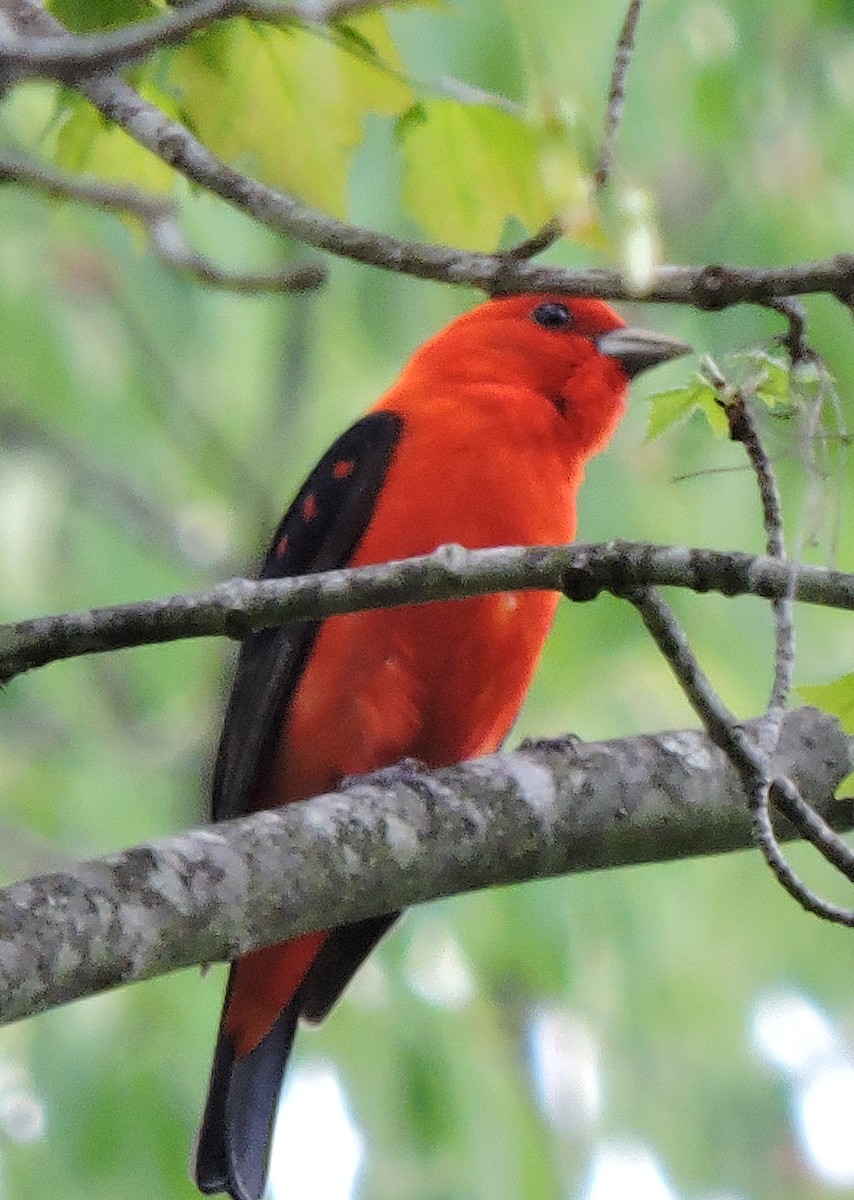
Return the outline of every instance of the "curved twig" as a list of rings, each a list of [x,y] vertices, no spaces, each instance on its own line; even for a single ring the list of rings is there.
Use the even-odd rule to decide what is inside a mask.
[[[329,24],[381,6],[383,0],[343,0],[298,4],[275,0],[188,0],[180,5],[148,21],[141,21],[109,31],[76,35],[58,31],[35,38],[0,39],[0,82],[6,86],[35,78],[47,78],[71,85],[93,76],[109,73],[138,64],[164,48],[185,42],[194,34],[220,21],[240,16],[277,23]]]
[[[630,0],[618,40],[617,49],[614,60],[601,142],[596,165],[593,174],[593,186],[597,192],[602,191],[610,180],[613,164],[615,144],[625,105],[626,81],[634,50],[635,35],[643,0]]]
[[[272,272],[233,272],[220,267],[206,257],[190,249],[176,220],[177,206],[166,197],[159,197],[129,186],[116,185],[93,179],[72,178],[41,163],[0,154],[0,183],[24,183],[50,197],[76,200],[106,211],[132,216],[143,224],[157,256],[170,269],[192,275],[196,280],[227,290],[248,294],[305,291],[319,287],[325,282],[326,273],[320,265],[307,264]]]
[[[620,271],[601,269],[570,270],[546,266],[496,253],[474,253],[452,247],[404,240],[340,221],[238,171],[218,159],[183,126],[138,94],[120,78],[106,77],[77,82],[77,90],[111,121],[185,177],[276,232],[337,256],[414,277],[478,288],[488,293],[503,291],[553,291],[612,300],[637,300],[636,290],[628,287]],[[854,292],[854,254],[841,254],[825,260],[774,268],[713,265],[701,266],[662,266],[654,271],[644,299],[716,310],[745,301],[766,306],[778,297],[825,292],[847,301]],[[33,0],[8,0],[8,12],[21,35],[44,37],[67,35],[67,29]]]

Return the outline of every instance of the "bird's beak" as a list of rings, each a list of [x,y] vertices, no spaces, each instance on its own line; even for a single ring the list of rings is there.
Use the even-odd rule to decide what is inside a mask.
[[[693,348],[687,344],[657,333],[629,327],[612,330],[598,337],[596,344],[599,353],[620,362],[627,375],[632,378],[644,370],[690,353]]]

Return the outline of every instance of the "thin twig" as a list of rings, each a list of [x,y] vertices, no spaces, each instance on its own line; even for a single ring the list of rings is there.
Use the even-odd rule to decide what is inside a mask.
[[[629,587],[623,593],[637,610],[645,626],[676,676],[687,698],[717,745],[735,761],[740,759],[749,748],[744,731],[716,693],[695,655],[687,637],[671,608],[655,588],[638,589]]]
[[[32,160],[0,156],[0,183],[22,183],[48,196],[78,201],[109,212],[132,216],[142,222],[158,257],[169,268],[189,275],[199,281],[222,289],[245,294],[304,291],[319,287],[325,282],[326,274],[321,266],[310,264],[272,272],[232,272],[220,267],[204,256],[189,249],[175,217],[176,207],[170,200],[145,193],[132,187],[110,184],[98,180],[73,178]]]
[[[646,627],[679,680],[692,706],[700,717],[713,741],[727,754],[740,775],[748,798],[755,842],[780,883],[807,911],[833,923],[854,927],[854,911],[824,901],[795,873],[781,851],[769,814],[769,796],[772,790],[790,799],[799,795],[792,781],[773,772],[770,757],[721,702],[698,663],[685,634],[669,606],[654,589],[640,591],[628,589],[624,594],[637,608]],[[819,830],[815,824],[802,828],[795,819],[796,826],[826,858],[838,865],[850,879],[854,879],[854,860],[844,843],[826,828]],[[798,807],[788,803],[789,815],[798,817]]]
[[[817,356],[807,337],[807,320],[806,311],[801,301],[794,297],[781,297],[771,301],[768,307],[778,312],[786,318],[788,325],[787,333],[781,336],[780,341],[787,351],[793,366],[805,362],[814,362]]]
[[[854,911],[837,905],[823,899],[804,883],[792,868],[782,851],[772,825],[769,808],[769,798],[772,791],[778,792],[782,788],[796,790],[790,780],[760,777],[757,773],[748,789],[749,804],[753,822],[754,840],[759,847],[779,883],[805,910],[825,920],[848,927],[854,927]],[[840,846],[845,844],[836,839]]]
[[[613,65],[603,131],[597,162],[592,176],[594,192],[602,192],[609,182],[614,160],[614,149],[625,105],[626,80],[633,56],[636,30],[643,0],[630,0],[627,13],[619,37]]]
[[[729,753],[744,776],[758,845],[781,884],[810,911],[843,924],[849,923],[847,911],[824,902],[791,870],[780,848],[768,810],[769,796],[779,797],[786,802],[786,814],[802,835],[833,865],[854,882],[854,854],[832,831],[813,820],[790,781],[770,778],[767,765],[777,746],[791,688],[795,657],[793,603],[797,564],[786,557],[780,496],[775,474],[761,443],[746,398],[729,384],[712,360],[705,359],[702,371],[715,389],[728,418],[731,439],[743,444],[759,484],[768,554],[780,563],[789,580],[786,595],[772,599],[775,627],[774,677],[768,706],[760,725],[756,746],[751,746],[740,734],[734,738],[735,719],[725,713],[698,666],[681,630],[673,631],[673,616],[657,595],[645,602],[649,610],[641,609],[642,616],[683,684],[686,693],[718,744]]]
[[[502,253],[509,262],[519,262],[533,258],[551,247],[563,236],[563,225],[557,217],[552,217],[535,233]]]
[[[406,241],[343,222],[301,203],[296,198],[243,175],[220,160],[179,124],[114,76],[79,83],[76,88],[107,118],[185,177],[274,231],[338,256],[399,273],[483,290],[550,291],[615,300],[632,300],[635,296],[619,271],[596,269],[569,270],[539,265],[527,260],[514,262],[501,254],[468,252],[455,247]],[[841,254],[826,260],[769,269],[729,265],[689,266],[661,266],[654,271],[646,300],[689,305],[715,311],[737,303],[767,304],[777,297],[826,291],[845,301],[854,291],[854,254]],[[4,0],[8,15],[22,36],[53,37],[68,31],[34,0]]]
[[[703,363],[704,373],[715,388],[728,420],[731,439],[743,445],[758,483],[762,508],[767,554],[787,563],[780,494],[775,473],[758,435],[749,405],[741,392],[730,387],[722,374],[710,358]],[[774,676],[760,742],[767,753],[773,752],[791,690],[795,659],[795,634],[792,599],[790,594],[772,601],[775,635]]]
[[[34,78],[49,78],[71,85],[90,77],[109,73],[138,64],[164,48],[186,42],[195,34],[217,22],[240,16],[276,23],[330,24],[381,6],[382,0],[344,0],[298,4],[264,0],[189,0],[150,20],[138,22],[109,31],[76,35],[55,32],[38,37],[12,37],[5,31],[0,43],[0,79],[5,86]]]

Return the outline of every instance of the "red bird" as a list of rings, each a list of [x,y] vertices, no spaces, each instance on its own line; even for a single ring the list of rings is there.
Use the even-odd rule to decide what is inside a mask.
[[[427,553],[446,542],[481,547],[568,543],[575,535],[577,494],[588,459],[607,444],[623,412],[629,380],[640,371],[689,351],[684,344],[631,328],[603,302],[532,293],[488,301],[459,318],[420,348],[373,410],[340,437],[309,476],[275,534],[260,573],[265,578],[365,565]],[[523,592],[359,613],[258,631],[244,641],[225,718],[213,780],[212,818],[220,820],[333,790],[343,776],[361,775],[411,756],[434,768],[496,751],[510,728],[531,682],[558,602],[557,592]],[[264,1186],[275,1107],[298,1021],[323,1019],[366,955],[399,914],[392,914],[310,934],[244,955],[231,968],[195,1163],[197,1185],[206,1193],[228,1192],[235,1200],[258,1200]]]

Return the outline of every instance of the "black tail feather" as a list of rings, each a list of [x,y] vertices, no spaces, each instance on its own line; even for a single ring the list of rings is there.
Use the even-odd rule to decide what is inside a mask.
[[[194,1166],[194,1173],[198,1188],[206,1194],[228,1193],[234,1200],[260,1200],[265,1184],[273,1125],[283,1074],[293,1043],[300,1006],[296,999],[281,1015],[265,1038],[246,1056],[236,1057],[231,1037],[221,1029],[215,1052],[208,1099],[197,1138]]]

